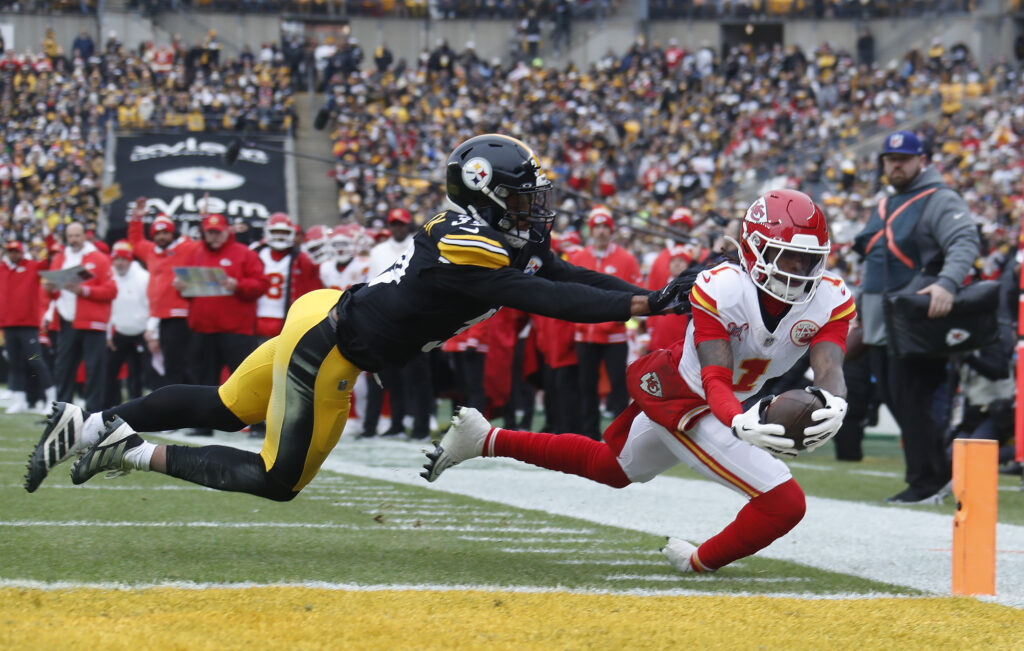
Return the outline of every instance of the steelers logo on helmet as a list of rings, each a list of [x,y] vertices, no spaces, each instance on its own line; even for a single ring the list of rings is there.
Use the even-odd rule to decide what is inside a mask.
[[[491,180],[492,176],[492,167],[490,163],[487,159],[480,157],[475,157],[466,162],[462,169],[462,173],[463,181],[468,188],[478,191],[486,187]]]

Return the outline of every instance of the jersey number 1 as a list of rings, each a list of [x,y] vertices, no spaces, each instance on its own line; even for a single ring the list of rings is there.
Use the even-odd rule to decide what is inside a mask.
[[[733,389],[737,392],[746,392],[753,391],[759,378],[765,373],[770,363],[771,359],[753,358],[742,360],[738,367],[744,372],[734,384]]]

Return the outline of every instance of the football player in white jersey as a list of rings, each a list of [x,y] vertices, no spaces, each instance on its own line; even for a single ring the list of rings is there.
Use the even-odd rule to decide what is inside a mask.
[[[343,275],[356,253],[356,230],[362,228],[355,224],[343,224],[335,227],[331,230],[329,242],[333,255],[329,260],[321,263],[319,269],[320,279],[325,288],[343,290],[348,288],[344,284]]]
[[[446,468],[476,456],[503,456],[584,477],[615,487],[646,481],[681,462],[750,500],[726,528],[698,546],[671,536],[662,551],[677,570],[707,573],[760,550],[792,529],[804,517],[805,496],[780,457],[796,457],[793,440],[783,437],[784,427],[761,422],[762,399],[745,410],[740,402],[756,394],[768,380],[782,375],[809,349],[815,386],[807,388],[822,399],[824,406],[813,413],[815,423],[805,429],[807,450],[818,448],[838,432],[846,412],[846,388],[842,370],[846,338],[855,310],[854,298],[842,279],[824,269],[830,246],[825,216],[807,195],[790,189],[767,193],[750,205],[741,224],[740,260],[723,262],[696,274],[690,296],[692,317],[682,338],[671,347],[651,353],[630,366],[627,380],[633,402],[605,431],[601,442],[574,434],[519,432],[492,427],[476,409],[461,408],[453,416],[451,429],[429,454],[423,477],[434,482]]]
[[[373,238],[369,235],[363,227],[354,223],[348,226],[352,250],[354,254],[339,278],[340,283],[337,289],[345,290],[357,284],[369,282],[370,257],[369,252],[374,244]]]
[[[257,335],[263,340],[278,335],[281,331],[288,308],[301,296],[321,287],[318,270],[310,258],[296,246],[298,227],[287,214],[278,212],[271,215],[264,226],[264,235],[261,241],[249,247],[256,252],[264,267],[264,274],[271,283],[266,293],[257,300]]]

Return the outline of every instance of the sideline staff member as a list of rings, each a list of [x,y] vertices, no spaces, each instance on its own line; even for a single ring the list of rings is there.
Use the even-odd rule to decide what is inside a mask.
[[[900,130],[887,136],[881,157],[884,174],[895,192],[880,201],[862,232],[856,237],[854,247],[865,258],[858,305],[864,329],[864,343],[868,345],[872,371],[879,382],[881,393],[901,430],[908,488],[885,500],[892,503],[942,503],[951,474],[943,448],[943,430],[932,415],[933,397],[946,376],[944,359],[900,359],[888,354],[883,295],[901,289],[920,273],[937,276],[937,281],[917,292],[930,295],[929,318],[938,318],[949,314],[957,288],[961,286],[979,254],[979,237],[968,206],[957,193],[945,185],[938,170],[928,165],[924,147],[915,133]]]

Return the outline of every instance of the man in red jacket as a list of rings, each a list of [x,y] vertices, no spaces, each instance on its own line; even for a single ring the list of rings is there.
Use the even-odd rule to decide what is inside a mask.
[[[3,329],[10,368],[9,372],[8,385],[14,396],[14,403],[6,409],[8,414],[27,411],[29,407],[26,396],[28,373],[37,376],[41,385],[45,387],[46,409],[52,401],[56,400],[56,390],[51,371],[43,359],[39,338],[39,330],[42,314],[40,303],[40,278],[37,272],[45,266],[37,261],[25,258],[23,243],[9,240],[5,245],[7,257],[0,265],[0,302],[5,308],[0,312],[0,325]]]
[[[223,285],[230,295],[194,297],[189,299],[189,326],[193,333],[190,360],[199,385],[220,385],[221,371],[226,365],[232,372],[256,347],[257,342],[255,337],[257,300],[266,292],[271,284],[264,274],[262,262],[252,250],[236,241],[224,215],[210,214],[202,220],[203,244],[195,249],[185,266],[222,268],[227,275]],[[191,431],[193,435],[212,435],[211,429],[198,429]],[[182,280],[175,278],[174,285],[180,293],[184,288]]]
[[[69,282],[60,288],[46,280],[42,285],[54,300],[60,325],[56,357],[56,373],[58,380],[58,400],[69,403],[73,398],[77,365],[84,360],[86,372],[85,395],[87,411],[93,412],[102,409],[104,388],[104,362],[106,355],[106,330],[110,317],[112,300],[117,296],[117,287],[112,274],[110,259],[86,239],[85,229],[81,223],[73,222],[65,228],[65,249],[56,255],[51,266],[52,270],[68,269],[78,266],[84,267],[91,277],[81,282]]]
[[[599,386],[600,370],[603,362],[611,387],[606,402],[606,409],[616,416],[624,410],[629,401],[625,379],[628,351],[626,328],[624,322],[606,322],[602,323],[577,325],[575,336],[580,384],[580,418],[578,432],[599,440],[601,435]],[[591,243],[573,255],[569,262],[578,266],[611,275],[636,285],[643,284],[638,261],[629,251],[611,242],[614,225],[614,218],[607,206],[597,205],[592,209],[588,219]]]
[[[185,236],[176,236],[174,220],[161,213],[155,218],[150,227],[151,241],[145,239],[143,222],[144,200],[131,215],[128,227],[128,238],[135,256],[145,264],[150,274],[150,279],[147,291],[151,317],[159,320],[157,340],[147,342],[151,352],[162,351],[164,361],[164,383],[169,384],[183,384],[189,381],[188,359],[189,345],[192,334],[188,324],[189,304],[173,287],[174,268],[186,266],[192,255],[202,244]]]

